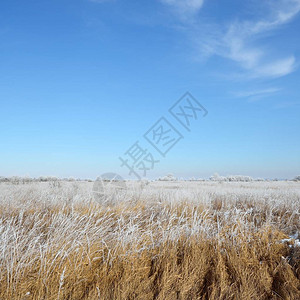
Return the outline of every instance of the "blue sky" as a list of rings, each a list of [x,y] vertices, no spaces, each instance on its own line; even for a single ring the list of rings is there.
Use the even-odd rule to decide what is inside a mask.
[[[23,175],[35,176],[48,175],[93,178],[105,172],[116,172],[128,178],[128,169],[120,166],[120,158],[136,141],[159,161],[146,175],[150,178],[172,173],[179,177],[208,177],[215,172],[225,175],[240,174],[262,177],[292,178],[300,173],[300,93],[299,89],[300,25],[300,0],[250,1],[228,0],[224,1],[208,0],[147,0],[131,1],[117,0],[97,1],[81,0],[21,1],[1,1],[0,8],[0,176]],[[144,133],[162,116],[166,117],[184,137],[163,158],[143,137]],[[208,110],[208,115],[194,123],[189,133],[167,111],[187,90]]]

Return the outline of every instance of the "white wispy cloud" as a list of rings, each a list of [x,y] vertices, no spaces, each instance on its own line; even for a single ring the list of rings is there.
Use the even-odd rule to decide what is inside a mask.
[[[273,87],[271,88],[261,89],[253,90],[243,91],[235,93],[235,96],[241,98],[259,97],[268,96],[272,94],[276,93],[282,89],[274,87]]]
[[[296,66],[296,59],[292,54],[288,56],[274,59],[269,59],[269,54],[260,46],[258,42],[265,34],[273,31],[283,25],[291,21],[300,12],[300,0],[279,0],[271,4],[264,20],[233,22],[229,25],[227,30],[212,34],[208,34],[201,42],[203,52],[207,55],[218,55],[232,60],[239,64],[242,68],[248,72],[248,76],[252,78],[275,77],[279,77],[284,76],[294,71]]]
[[[272,11],[272,17],[268,20],[266,20],[258,21],[252,29],[253,34],[254,33],[258,33],[264,31],[269,30],[286,23],[290,21],[299,13],[300,9],[300,1],[298,0],[282,0],[284,1],[279,1],[279,5],[273,10]],[[272,3],[276,5],[276,2]]]
[[[180,28],[185,27],[188,34],[193,35],[192,39],[200,46],[200,55],[208,57],[215,55],[223,57],[236,63],[243,71],[240,75],[240,78],[276,78],[288,75],[296,69],[297,63],[295,56],[292,53],[281,56],[276,56],[275,51],[270,51],[260,45],[266,34],[271,34],[277,29],[292,21],[300,13],[300,0],[274,0],[265,2],[263,6],[265,10],[260,19],[256,19],[237,21],[228,21],[227,26],[215,24],[203,24],[203,22],[197,20],[198,13],[202,8],[205,0],[158,0],[173,11],[181,22]],[[88,0],[94,2],[106,2],[115,0]],[[263,9],[260,5],[258,9]]]
[[[193,14],[197,13],[201,8],[204,2],[204,0],[159,0],[163,3],[172,7],[177,14],[181,19],[185,20]]]
[[[261,66],[257,66],[255,67],[253,77],[281,77],[287,75],[291,73],[295,70],[296,66],[296,60],[294,56],[293,55],[282,59],[279,59],[267,64],[262,64]]]

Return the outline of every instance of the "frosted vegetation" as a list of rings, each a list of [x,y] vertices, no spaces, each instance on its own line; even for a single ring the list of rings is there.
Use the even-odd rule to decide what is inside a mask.
[[[263,178],[253,178],[249,176],[241,175],[234,175],[220,176],[217,172],[213,175],[207,180],[200,178],[195,178],[193,177],[189,179],[177,178],[173,174],[168,174],[158,178],[157,181],[179,181],[177,180],[184,181],[218,181],[239,182],[262,181],[278,181],[278,179],[269,179],[267,180]],[[90,179],[82,179],[78,178],[76,179],[72,177],[68,178],[60,178],[52,176],[43,176],[36,178],[26,177],[14,176],[10,177],[0,176],[0,182],[8,182],[16,184],[35,182],[48,182],[67,181],[71,182],[78,181],[86,181],[90,182],[94,181]],[[300,181],[300,175],[294,177],[291,181]],[[285,179],[286,181],[289,179]]]
[[[108,202],[96,202],[92,192],[93,182],[50,180],[2,180],[0,188],[0,299],[288,299],[300,299],[300,260],[299,242],[300,222],[300,183],[296,181],[261,182],[243,179],[241,183],[233,180],[189,181],[181,182],[169,178],[144,184],[128,182],[126,193],[117,194]]]

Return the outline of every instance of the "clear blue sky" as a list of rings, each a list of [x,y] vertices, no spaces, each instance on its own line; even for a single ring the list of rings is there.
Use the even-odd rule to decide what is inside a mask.
[[[23,175],[35,176],[48,175],[93,178],[105,172],[116,172],[126,177],[128,172],[118,159],[137,141],[160,161],[147,175],[151,178],[171,172],[180,177],[207,177],[218,171],[221,175],[242,174],[258,177],[290,178],[300,174],[300,76],[299,69],[300,47],[300,0],[260,1],[218,0],[138,0],[134,1],[116,0],[56,0],[0,1],[0,176]],[[144,133],[163,115],[185,136],[168,153],[165,158],[161,157],[143,137]],[[167,111],[188,90],[208,111],[208,115],[194,123],[189,133]]]

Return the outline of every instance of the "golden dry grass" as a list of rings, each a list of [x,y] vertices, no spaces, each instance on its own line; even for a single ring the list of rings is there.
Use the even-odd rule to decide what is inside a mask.
[[[203,186],[200,193],[192,192],[189,186],[172,192],[165,188],[137,193],[127,195],[127,200],[117,202],[107,207],[93,201],[89,187],[78,184],[50,187],[45,183],[20,186],[1,185],[0,222],[1,253],[0,299],[145,299],[300,299],[300,247],[295,246],[293,239],[282,241],[300,230],[299,210],[300,206],[299,186],[245,186],[231,185],[232,194],[228,194],[228,187],[212,186]]]

